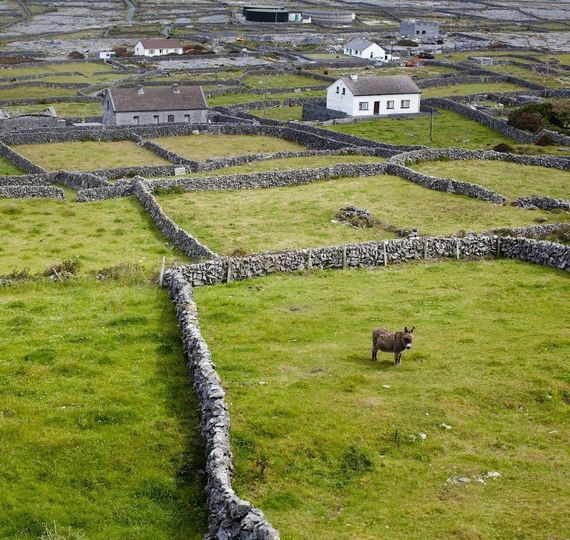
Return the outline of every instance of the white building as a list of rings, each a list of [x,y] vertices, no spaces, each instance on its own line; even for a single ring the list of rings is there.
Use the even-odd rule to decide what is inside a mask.
[[[438,38],[440,34],[439,23],[435,21],[417,20],[403,20],[400,24],[400,35],[407,38],[424,40]]]
[[[364,39],[354,39],[344,46],[343,54],[364,59],[387,61],[391,60],[391,55],[381,47],[375,43]]]
[[[134,54],[138,56],[145,56],[149,57],[166,55],[171,54],[183,54],[183,48],[181,43],[178,39],[162,38],[150,38],[148,39],[143,39],[138,42],[135,47]]]
[[[100,59],[108,60],[116,57],[116,53],[113,51],[100,51],[98,54]]]
[[[356,75],[344,77],[334,82],[327,90],[327,108],[345,113],[350,116],[385,116],[399,114],[407,114],[418,113],[420,109],[421,90],[410,77],[401,75],[395,76],[360,77]]]

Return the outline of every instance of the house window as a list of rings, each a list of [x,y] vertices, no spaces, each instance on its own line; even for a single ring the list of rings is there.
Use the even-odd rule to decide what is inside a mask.
[[[342,95],[345,95],[346,94],[346,90],[344,87],[342,90]]]
[[[186,123],[190,123],[190,115],[184,115],[184,120]]]
[[[133,123],[138,125],[139,123],[140,125],[140,120],[139,116],[135,116],[137,115],[133,116]]]
[[[402,109],[406,109],[410,108],[410,100],[401,100],[401,107]]]
[[[364,111],[370,110],[369,109],[369,103],[367,102],[359,102],[359,110]]]
[[[170,123],[174,123],[175,119],[175,118],[174,114],[169,114],[167,120]]]
[[[154,123],[158,124],[159,122],[159,115],[153,115],[153,119]]]
[[[149,49],[149,54],[151,54],[151,55],[155,53],[155,50],[153,49]]]
[[[392,109],[396,108],[394,106],[394,101],[392,100],[388,101],[387,102],[387,109]]]
[[[425,35],[426,33],[426,32],[424,29],[422,32],[422,35]]]
[[[370,58],[373,58],[373,53],[371,50],[370,54]]]
[[[336,88],[336,92],[337,94],[340,93],[340,88],[338,85]]]

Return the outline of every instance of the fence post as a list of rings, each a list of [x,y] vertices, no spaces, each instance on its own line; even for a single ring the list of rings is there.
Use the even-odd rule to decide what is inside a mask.
[[[347,252],[346,245],[343,246],[342,265],[343,269],[345,269],[347,265]]]
[[[386,268],[388,261],[387,256],[386,241],[384,241],[383,244],[383,263]]]
[[[159,286],[162,287],[163,285],[163,280],[165,269],[165,256],[163,256],[161,266],[159,278]]]
[[[307,269],[309,269],[309,271],[312,267],[312,250],[313,249],[309,248],[308,253],[308,258]]]
[[[231,271],[231,267],[232,261],[229,257],[228,259],[228,266],[227,270],[226,283],[230,283],[232,278]]]

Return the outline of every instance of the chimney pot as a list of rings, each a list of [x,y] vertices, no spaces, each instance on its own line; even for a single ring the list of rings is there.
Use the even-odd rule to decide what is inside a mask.
[[[357,81],[358,79],[358,75],[351,75],[351,79],[354,81]]]
[[[142,86],[138,86],[137,89],[137,94],[142,95],[144,94],[144,88]]]
[[[180,93],[180,89],[178,84],[174,83],[176,84],[172,84],[171,88],[173,93]]]

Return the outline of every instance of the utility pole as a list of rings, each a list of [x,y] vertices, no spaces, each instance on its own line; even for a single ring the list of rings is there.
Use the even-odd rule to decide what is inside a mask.
[[[433,108],[431,108],[430,111],[430,123],[429,138],[431,144],[433,141]]]

